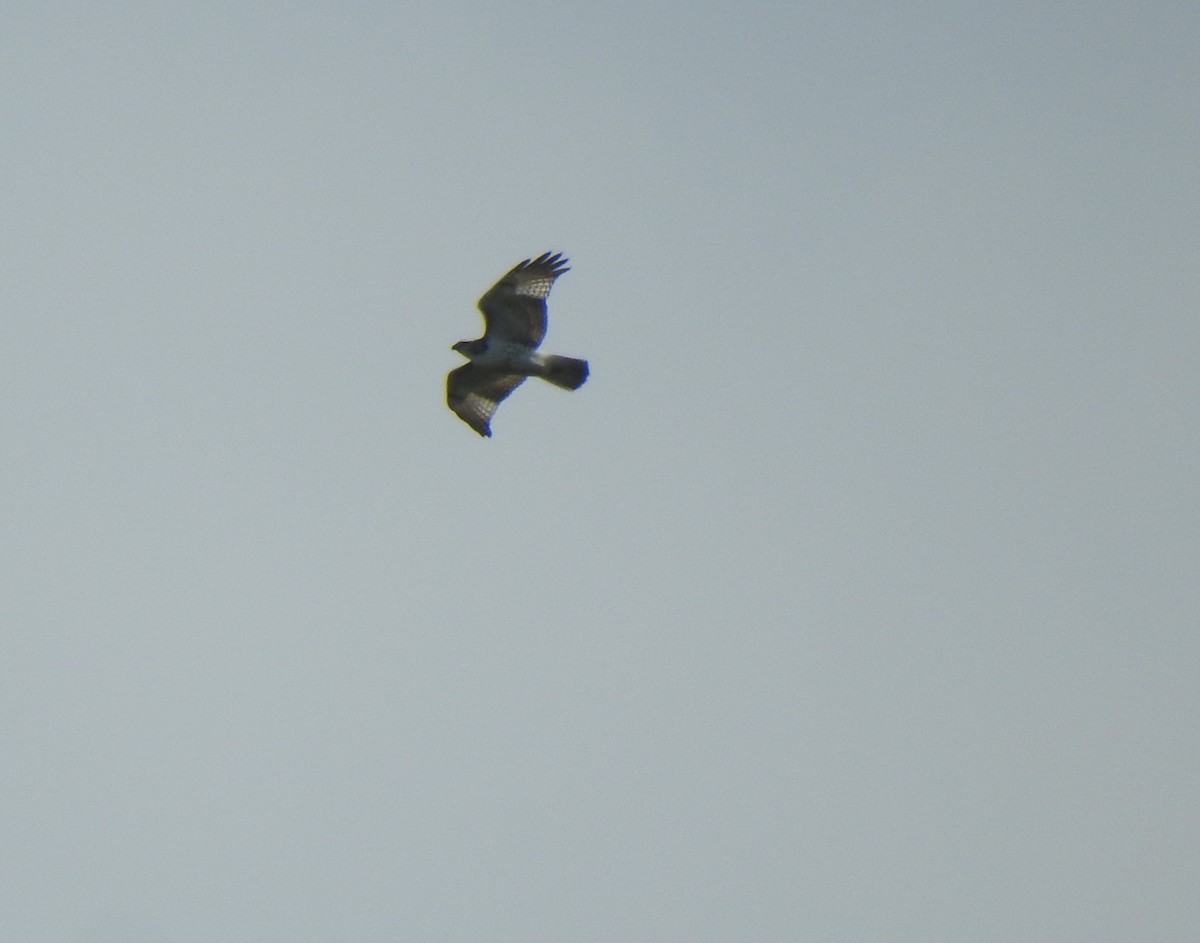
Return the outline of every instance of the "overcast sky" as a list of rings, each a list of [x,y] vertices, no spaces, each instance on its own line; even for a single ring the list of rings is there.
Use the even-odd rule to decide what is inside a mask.
[[[0,25],[0,939],[22,943],[385,941],[1078,943],[1194,941],[1200,915],[1200,5],[1180,2],[449,2],[6,4]],[[514,263],[550,249],[572,258],[551,297],[547,351],[589,358],[592,378],[574,394],[530,381],[502,406],[485,441],[444,407],[444,374],[463,361],[449,346],[481,332],[475,300]]]

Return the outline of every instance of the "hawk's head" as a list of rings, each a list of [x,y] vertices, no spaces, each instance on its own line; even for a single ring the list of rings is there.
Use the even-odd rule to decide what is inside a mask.
[[[487,349],[487,341],[485,337],[480,339],[471,341],[460,341],[454,344],[451,349],[470,359],[483,354]]]

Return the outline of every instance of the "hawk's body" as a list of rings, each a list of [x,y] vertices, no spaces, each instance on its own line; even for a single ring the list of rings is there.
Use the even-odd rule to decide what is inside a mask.
[[[490,420],[500,402],[509,395],[529,376],[541,377],[562,388],[574,390],[584,383],[588,375],[588,363],[582,360],[537,352],[546,332],[546,299],[556,278],[567,270],[567,260],[559,254],[546,253],[539,257],[519,263],[483,296],[478,304],[485,320],[485,335],[476,341],[459,341],[453,348],[471,361],[449,373],[447,380],[447,401],[451,409],[481,435],[491,436]]]

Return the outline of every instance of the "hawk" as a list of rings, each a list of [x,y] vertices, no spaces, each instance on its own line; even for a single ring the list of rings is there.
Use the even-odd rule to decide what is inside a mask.
[[[546,299],[557,277],[567,271],[568,260],[559,253],[546,253],[519,263],[482,296],[478,303],[485,322],[484,336],[478,340],[457,342],[451,349],[460,353],[471,362],[450,371],[447,378],[447,401],[450,409],[482,436],[491,436],[490,421],[499,404],[529,376],[540,377],[561,388],[574,391],[586,381],[590,369],[586,360],[537,352],[547,328]]]

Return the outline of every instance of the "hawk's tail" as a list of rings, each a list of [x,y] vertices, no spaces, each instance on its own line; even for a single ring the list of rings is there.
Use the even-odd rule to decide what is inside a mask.
[[[555,355],[551,355],[546,358],[544,378],[555,385],[565,389],[572,390],[578,389],[588,378],[589,370],[587,361],[579,359]]]

